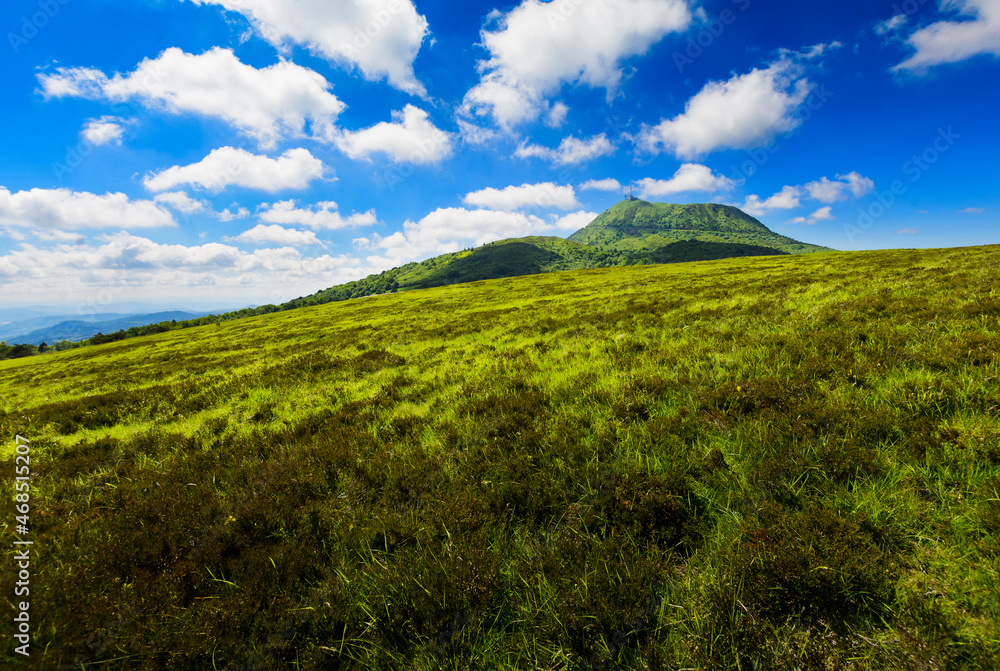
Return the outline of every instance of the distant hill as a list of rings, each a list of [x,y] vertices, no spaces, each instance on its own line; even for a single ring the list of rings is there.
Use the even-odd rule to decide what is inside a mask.
[[[91,322],[106,321],[131,316],[130,314],[122,313],[87,314],[81,315],[67,314],[37,315],[32,312],[26,311],[27,315],[23,318],[10,321],[0,324],[0,341],[14,342],[12,341],[22,342],[21,338],[30,333],[54,326],[62,322],[69,321]]]
[[[138,315],[105,315],[113,318],[100,321],[88,321],[84,319],[65,320],[55,324],[45,326],[26,333],[17,334],[3,339],[10,343],[17,342],[38,345],[44,342],[50,345],[62,340],[66,340],[74,342],[86,339],[98,333],[110,333],[134,327],[174,320],[179,321],[196,319],[209,313],[196,313],[181,311],[166,311],[157,313]]]
[[[689,262],[755,256],[801,254],[831,250],[776,234],[756,219],[734,207],[715,204],[675,205],[631,199],[618,203],[568,238],[533,236],[496,241],[476,248],[445,254],[419,262],[414,262],[354,281],[348,282],[278,305],[265,305],[222,313],[204,313],[164,312],[100,322],[66,321],[7,340],[8,343],[53,344],[63,340],[80,341],[101,333],[116,340],[143,334],[124,331],[148,325],[159,325],[169,329],[196,326],[208,320],[220,322],[362,297],[478,281],[580,269]]]
[[[379,294],[491,279],[586,268],[684,262],[753,256],[797,254],[831,251],[827,248],[801,242],[773,232],[759,221],[735,207],[715,204],[675,205],[631,199],[620,202],[600,215],[587,226],[567,238],[535,236],[497,241],[474,249],[441,255],[424,261],[411,263],[359,280],[339,285],[279,306],[283,309]]]
[[[768,247],[784,253],[795,254],[829,251],[824,247],[803,243],[775,233],[759,221],[736,207],[716,204],[703,204],[685,205],[655,203],[639,200],[627,200],[618,203],[600,215],[589,225],[570,236],[568,240],[591,246],[599,246],[622,250],[654,248],[677,241],[695,240],[706,242]]]

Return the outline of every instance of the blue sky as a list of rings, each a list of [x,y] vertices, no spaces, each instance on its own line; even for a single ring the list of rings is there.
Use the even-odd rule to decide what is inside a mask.
[[[531,234],[568,235],[621,198],[630,181],[643,199],[664,202],[718,202],[739,206],[781,234],[843,250],[1000,244],[1000,125],[996,124],[1000,72],[1000,0],[793,1],[731,0],[530,0],[505,4],[422,0],[13,0],[0,6],[0,129],[0,308],[28,304],[107,310],[129,301],[186,306],[232,306],[283,301],[388,268],[502,238]]]

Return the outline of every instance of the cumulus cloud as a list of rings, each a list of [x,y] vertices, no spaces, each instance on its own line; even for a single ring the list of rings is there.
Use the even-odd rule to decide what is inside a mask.
[[[214,296],[240,296],[252,300],[270,296],[272,303],[367,275],[369,267],[353,257],[324,255],[309,257],[290,246],[242,251],[235,246],[213,243],[193,246],[161,244],[123,232],[102,236],[97,244],[58,245],[48,249],[22,244],[22,248],[0,257],[0,291],[15,293],[22,296],[86,298],[113,287],[116,298],[176,297],[181,289],[211,291]]]
[[[555,149],[538,145],[532,145],[522,142],[514,153],[517,158],[526,158],[537,157],[549,161],[554,165],[560,166],[581,164],[594,159],[615,154],[616,148],[607,138],[605,133],[586,139],[581,139],[573,137],[565,137]]]
[[[154,199],[155,202],[165,204],[182,213],[189,214],[206,211],[209,206],[206,201],[193,199],[186,193],[182,191],[159,193]]]
[[[332,201],[321,202],[302,208],[297,207],[294,199],[263,206],[257,217],[262,221],[278,224],[306,226],[315,230],[333,230],[345,228],[354,228],[373,225],[378,222],[374,209],[364,213],[355,213],[345,217],[339,212],[337,203]]]
[[[865,177],[856,172],[852,172],[845,175],[837,175],[837,180],[833,181],[825,177],[813,182],[806,184],[804,188],[814,200],[824,203],[834,203],[852,196],[856,198],[862,197],[874,190],[874,181]]]
[[[153,109],[160,109],[172,114],[192,114],[221,119],[266,148],[274,147],[278,140],[288,137],[312,136],[330,139],[335,135],[335,119],[346,106],[330,92],[330,85],[321,75],[309,69],[284,60],[261,70],[244,64],[228,49],[214,48],[200,55],[188,54],[177,48],[169,48],[154,59],[144,59],[131,74],[109,77],[99,70],[88,68],[56,68],[54,72],[42,72],[38,77],[44,98],[75,97],[113,102],[137,100]]]
[[[199,5],[216,4],[246,16],[261,36],[273,45],[287,52],[291,45],[303,45],[315,54],[330,61],[358,68],[366,79],[375,81],[385,79],[397,89],[423,95],[424,89],[414,75],[413,64],[428,30],[427,19],[418,13],[411,0],[190,0]]]
[[[107,144],[120,145],[124,132],[124,126],[126,122],[117,117],[105,115],[97,119],[90,119],[85,123],[81,132],[81,137],[92,145],[99,146]]]
[[[509,186],[503,189],[487,188],[467,194],[463,200],[464,204],[491,210],[512,211],[528,207],[541,209],[550,208],[569,210],[580,206],[573,187],[568,185],[560,186],[550,182],[535,184],[524,184],[520,186]]]
[[[393,122],[381,122],[367,129],[343,132],[336,140],[336,144],[345,154],[354,159],[368,159],[373,153],[384,153],[396,162],[408,162],[416,164],[426,164],[439,162],[452,154],[451,135],[437,128],[430,120],[428,113],[412,105],[406,105],[404,110],[393,113]]]
[[[143,180],[144,187],[152,191],[164,191],[182,185],[190,185],[218,193],[230,185],[264,191],[272,193],[288,189],[306,189],[312,181],[323,177],[324,164],[304,148],[290,149],[277,159],[230,147],[222,147],[214,150],[203,161],[185,166],[174,166],[160,172],[147,175]]]
[[[258,224],[257,226],[231,238],[226,238],[227,241],[231,241],[255,244],[278,244],[283,246],[298,247],[322,244],[317,237],[315,232],[290,229],[274,224],[270,225]]]
[[[1000,56],[1000,0],[942,0],[941,7],[943,11],[957,10],[958,20],[942,20],[920,29],[909,35],[908,44],[916,51],[913,55],[892,69],[896,71],[927,72],[931,67],[942,64],[960,62],[979,55]]]
[[[600,180],[589,180],[579,185],[579,190],[617,191],[622,191],[624,186],[615,179],[611,178]]]
[[[757,195],[752,195],[748,196],[741,209],[753,216],[761,216],[774,209],[793,209],[801,206],[800,198],[802,197],[802,192],[801,187],[785,186],[782,190],[765,200],[761,200]]]
[[[77,230],[111,228],[151,228],[173,226],[177,224],[171,214],[158,203],[147,200],[131,200],[123,193],[107,193],[102,195],[86,192],[78,192],[67,189],[35,189],[13,193],[0,186],[0,226],[41,229]]]
[[[765,215],[769,211],[781,209],[793,209],[802,206],[802,199],[806,198],[826,204],[830,204],[851,198],[860,198],[872,192],[875,187],[874,181],[854,171],[850,173],[836,175],[836,181],[825,177],[802,186],[784,186],[782,190],[765,200],[756,195],[749,195],[741,208],[747,213],[757,217]],[[832,218],[830,206],[819,210],[808,218],[800,217],[791,222],[813,224],[819,221]]]
[[[536,119],[543,111],[549,111],[546,99],[567,83],[607,89],[610,97],[617,88],[623,76],[621,64],[627,58],[643,54],[668,33],[684,31],[691,23],[692,14],[685,0],[617,0],[613,2],[572,2],[544,3],[537,0],[525,0],[505,14],[495,10],[490,16],[492,28],[482,30],[482,43],[489,53],[489,59],[479,63],[482,80],[465,95],[464,106],[466,113],[492,117],[499,125],[509,128],[519,123]],[[550,110],[550,121],[565,115],[558,106]]]
[[[814,225],[820,221],[832,220],[835,218],[832,214],[832,206],[827,206],[817,210],[808,217],[797,217],[791,220],[790,223],[795,224]]]
[[[438,254],[458,251],[469,246],[476,246],[502,239],[577,230],[597,217],[595,213],[579,212],[561,216],[544,217],[518,212],[500,211],[487,209],[443,208],[430,213],[418,222],[405,221],[403,230],[386,237],[375,236],[370,240],[357,240],[362,246],[381,253],[370,256],[367,260],[371,265],[389,267]]]
[[[711,81],[688,102],[683,113],[672,119],[664,119],[658,125],[644,128],[636,141],[640,148],[652,154],[667,151],[680,158],[692,158],[721,149],[743,149],[765,145],[777,136],[794,130],[802,122],[795,112],[809,96],[811,85],[804,75],[802,67],[787,56],[764,69],[753,69],[748,74],[737,75],[726,81]]]
[[[650,178],[639,180],[636,184],[639,188],[639,197],[644,198],[651,198],[662,197],[685,192],[711,192],[728,191],[735,186],[733,181],[721,175],[713,174],[710,168],[703,165],[687,163],[681,166],[671,179],[665,180]]]

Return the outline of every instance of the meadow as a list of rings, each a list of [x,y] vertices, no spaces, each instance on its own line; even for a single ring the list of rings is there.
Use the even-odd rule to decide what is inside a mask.
[[[593,269],[493,280],[338,302],[0,363],[0,495],[4,538],[14,539],[15,434],[31,440],[31,657],[13,653],[10,616],[3,625],[5,669],[996,669],[1000,663],[1000,311],[1000,246],[959,249],[834,253]],[[3,554],[3,597],[13,613],[13,550]]]

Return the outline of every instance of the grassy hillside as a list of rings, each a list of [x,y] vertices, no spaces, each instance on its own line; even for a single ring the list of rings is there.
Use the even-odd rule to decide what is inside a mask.
[[[700,204],[684,205],[648,202],[640,200],[627,200],[618,203],[603,213],[591,224],[570,236],[569,240],[592,246],[601,246],[617,249],[633,249],[650,248],[677,241],[692,240],[717,243],[744,244],[770,247],[785,253],[798,254],[825,250],[825,248],[800,242],[773,232],[756,219],[734,207],[715,204]]]
[[[295,310],[0,364],[0,427],[4,500],[14,498],[14,434],[31,439],[31,658],[20,659],[7,644],[0,658],[14,669],[995,669],[1000,661],[1000,299],[995,290],[1000,247],[789,256],[553,273],[417,291]],[[3,556],[3,576],[16,573],[10,550]],[[14,538],[12,503],[3,533]]]

